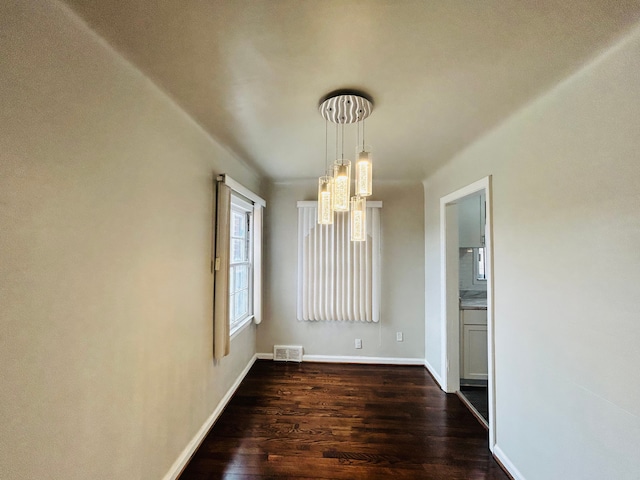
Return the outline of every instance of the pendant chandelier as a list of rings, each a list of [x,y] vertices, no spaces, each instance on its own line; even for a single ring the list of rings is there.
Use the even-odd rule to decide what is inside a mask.
[[[372,100],[361,92],[340,90],[333,92],[321,99],[319,106],[320,115],[325,119],[325,148],[328,141],[328,122],[336,123],[336,160],[329,169],[327,147],[325,151],[325,175],[319,178],[318,195],[318,224],[333,224],[334,212],[350,212],[351,241],[366,241],[366,198],[372,194],[372,158],[371,147],[365,144],[364,120],[370,115],[373,109]],[[358,138],[355,154],[355,177],[354,196],[351,198],[351,161],[344,158],[344,127],[348,124],[356,124]],[[360,122],[362,122],[362,145],[359,140]],[[339,136],[341,140],[342,146],[339,156],[338,151]]]

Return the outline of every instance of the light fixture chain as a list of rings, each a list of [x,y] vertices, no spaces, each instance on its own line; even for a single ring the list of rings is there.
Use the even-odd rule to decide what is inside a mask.
[[[328,120],[325,120],[325,171],[327,174],[329,170],[328,163]]]
[[[338,143],[339,145],[339,127],[337,123],[336,125],[336,131],[335,138],[336,142],[335,153],[335,157],[333,158],[337,159],[338,158],[339,150]]]
[[[344,124],[342,124],[341,140],[342,144],[341,149],[341,158],[343,165],[344,163]]]
[[[363,139],[363,152],[365,149],[365,122],[364,119],[362,123],[363,125],[363,135],[362,133]]]

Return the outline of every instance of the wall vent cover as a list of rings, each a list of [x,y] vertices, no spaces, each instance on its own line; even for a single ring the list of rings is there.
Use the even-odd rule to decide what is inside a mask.
[[[278,345],[274,345],[274,350],[273,357],[274,361],[285,361],[302,362],[303,350],[302,346]]]

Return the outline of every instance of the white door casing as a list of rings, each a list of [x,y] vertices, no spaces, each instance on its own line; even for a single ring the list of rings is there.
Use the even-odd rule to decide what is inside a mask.
[[[496,443],[495,412],[495,369],[494,300],[492,204],[491,176],[487,176],[440,199],[441,285],[441,322],[442,370],[440,375],[443,390],[452,394],[460,389],[460,333],[458,292],[458,227],[456,202],[469,195],[483,191],[486,196],[486,233],[485,244],[487,287],[487,331],[489,430],[489,447],[492,452]]]

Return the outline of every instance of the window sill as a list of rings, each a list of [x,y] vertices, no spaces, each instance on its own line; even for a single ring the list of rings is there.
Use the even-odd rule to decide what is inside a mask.
[[[237,336],[249,325],[250,325],[254,317],[254,315],[250,315],[244,319],[232,328],[230,332],[230,340],[232,340]]]

